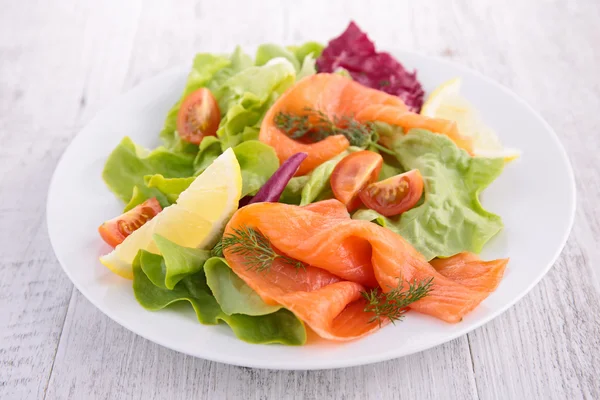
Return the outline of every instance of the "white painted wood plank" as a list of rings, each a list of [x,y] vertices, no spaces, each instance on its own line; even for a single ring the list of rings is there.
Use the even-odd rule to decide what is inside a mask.
[[[65,1],[59,5],[44,3],[3,8],[0,23],[0,137],[3,143],[0,149],[0,253],[2,257],[0,261],[0,399],[41,398],[45,395],[73,286],[61,270],[50,247],[45,220],[45,200],[51,174],[62,151],[80,128],[86,104],[85,91],[96,90],[96,100],[112,97],[120,90],[110,92],[111,85],[121,88],[131,50],[124,47],[124,56],[119,61],[120,69],[112,67],[110,57],[96,59],[90,51],[90,42],[102,42],[105,28],[93,22],[105,23],[109,13],[102,17],[97,14],[102,9]],[[118,30],[113,36],[125,39]],[[130,24],[136,20],[124,14]],[[112,56],[120,56],[117,50]]]
[[[44,16],[47,10],[42,6],[29,9],[22,7],[4,7],[0,17],[0,154],[0,328],[0,398],[42,398],[46,389],[72,289],[68,279],[60,270],[49,243],[45,221],[45,200],[50,176],[59,156],[76,130],[75,122],[80,109],[79,100],[84,77],[77,73],[79,58],[75,51],[80,49],[77,37],[83,25],[74,24],[67,28],[61,28],[64,20],[78,18],[81,24],[85,23],[86,14],[73,9],[72,5],[64,2],[65,10],[55,10],[56,19],[46,20]],[[22,30],[19,26],[35,26],[36,29]],[[61,101],[56,101],[57,93],[61,93]]]
[[[599,42],[600,31],[595,23],[600,15],[600,4],[596,2],[549,2],[543,4],[525,1],[514,3],[511,8],[464,2],[460,9],[467,35],[478,33],[495,48],[503,51],[489,52],[484,45],[471,47],[470,59],[477,61],[476,67],[512,88],[537,108],[556,130],[570,155],[576,173],[578,194],[578,209],[574,229],[564,252],[550,273],[523,301],[496,320],[469,335],[480,398],[491,399],[522,398],[551,399],[600,398],[600,382],[596,376],[600,364],[600,319],[598,281],[600,254],[597,244],[600,225],[597,203],[600,193],[600,173],[597,155],[600,150],[600,137],[594,133],[600,125],[600,77],[597,72],[600,67],[600,54],[593,50]],[[516,20],[517,15],[528,19]]]
[[[550,2],[542,6],[533,2],[518,2],[510,11],[501,7],[464,6],[460,14],[472,21],[486,14],[495,16],[470,25],[471,33],[477,32],[494,43],[494,32],[502,32],[503,52],[493,57],[481,52],[480,56],[471,55],[485,72],[493,76],[496,70],[501,81],[514,89],[538,109],[556,130],[570,155],[577,177],[578,209],[573,233],[560,259],[544,280],[522,302],[498,319],[469,335],[480,398],[489,399],[524,398],[557,399],[600,398],[600,386],[596,373],[600,365],[600,319],[598,283],[600,256],[597,238],[600,226],[597,204],[600,193],[600,174],[597,157],[600,146],[600,138],[594,134],[600,124],[598,112],[600,105],[600,55],[593,50],[600,38],[600,31],[594,22],[600,15],[600,4],[596,2]],[[513,15],[538,16],[517,24]],[[485,63],[490,58],[496,61],[496,65]]]
[[[459,339],[434,349],[398,360],[362,367],[324,371],[271,371],[237,367],[206,361],[171,351],[144,339],[124,329],[102,314],[77,292],[73,297],[48,391],[47,399],[87,398],[134,399],[197,398],[236,399],[240,398],[273,399],[312,399],[335,398],[353,399],[410,398],[434,398],[440,393],[461,394],[456,398],[475,398],[475,388],[471,368],[471,361],[465,340]]]

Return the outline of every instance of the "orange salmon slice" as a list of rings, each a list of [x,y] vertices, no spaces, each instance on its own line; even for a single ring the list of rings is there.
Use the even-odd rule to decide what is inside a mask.
[[[242,208],[236,212],[226,227],[225,234],[232,234],[236,228],[251,227],[261,232],[277,251],[304,263],[306,269],[298,269],[277,259],[268,271],[258,271],[246,268],[244,256],[225,249],[224,254],[233,271],[269,303],[282,305],[293,312],[321,337],[333,340],[353,340],[381,328],[373,313],[365,312],[366,302],[360,293],[377,287],[386,292],[398,286],[399,279],[410,282],[433,278],[431,291],[428,296],[412,304],[409,308],[448,322],[458,322],[495,289],[501,278],[508,260],[482,262],[477,256],[466,253],[442,260],[435,260],[433,266],[404,239],[391,231],[370,222],[351,219],[342,203],[336,200],[327,200],[302,207],[277,203],[257,203]],[[477,279],[477,274],[482,274],[485,278]],[[381,327],[390,321],[382,320]]]
[[[328,116],[330,120],[343,120],[343,117],[352,117],[361,122],[369,122],[378,121],[400,126],[406,131],[413,128],[421,128],[449,136],[460,147],[470,151],[471,147],[470,141],[460,136],[455,123],[447,120],[429,118],[409,111],[401,99],[381,91],[369,88],[340,75],[321,73],[304,78],[289,89],[276,101],[266,114],[261,125],[259,139],[274,148],[281,162],[299,152],[306,152],[308,156],[301,165],[297,175],[305,175],[324,162],[343,152],[350,144],[344,135],[330,136],[318,142],[312,143],[304,143],[291,138],[276,126],[275,119],[279,113],[301,116],[319,111]],[[383,141],[384,145],[390,145],[389,141]]]

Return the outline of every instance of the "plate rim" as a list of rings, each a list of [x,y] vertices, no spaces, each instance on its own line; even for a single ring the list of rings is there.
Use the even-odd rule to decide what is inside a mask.
[[[564,249],[573,228],[577,206],[577,190],[574,172],[569,155],[552,126],[524,99],[512,90],[480,72],[460,63],[439,57],[408,50],[390,50],[389,52],[395,55],[407,54],[450,66],[474,75],[508,95],[512,100],[521,104],[545,129],[559,150],[562,160],[566,163],[571,192],[569,199],[571,206],[567,228],[564,232],[559,245],[547,264],[530,284],[499,309],[482,318],[477,323],[457,331],[434,343],[423,343],[415,345],[408,351],[391,349],[387,352],[357,357],[350,361],[330,359],[317,365],[298,367],[277,361],[254,360],[241,360],[226,353],[222,354],[218,357],[193,354],[175,344],[161,341],[133,327],[125,320],[109,312],[87,292],[86,288],[75,282],[58,252],[55,243],[50,215],[50,208],[59,169],[63,168],[65,156],[77,141],[81,139],[86,127],[101,119],[105,113],[133,92],[157,79],[189,69],[188,65],[179,65],[168,68],[148,78],[126,91],[117,95],[96,113],[77,133],[68,144],[57,162],[51,178],[46,197],[46,220],[48,235],[54,254],[62,269],[76,289],[93,305],[109,318],[131,332],[161,346],[193,357],[237,366],[271,370],[323,370],[367,365],[400,358],[442,345],[475,330],[488,323],[512,307],[534,288],[555,264]]]

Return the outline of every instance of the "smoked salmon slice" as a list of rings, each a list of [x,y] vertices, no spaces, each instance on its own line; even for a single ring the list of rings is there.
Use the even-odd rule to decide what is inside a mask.
[[[380,327],[373,314],[365,311],[366,302],[360,293],[378,286],[385,293],[398,286],[400,278],[409,283],[433,278],[430,294],[413,304],[409,308],[449,322],[458,322],[484,299],[497,285],[497,279],[471,280],[474,274],[467,270],[472,267],[476,269],[483,263],[482,272],[500,279],[507,260],[495,262],[479,262],[477,258],[463,256],[442,260],[439,272],[402,237],[391,231],[370,222],[351,219],[342,203],[336,200],[328,200],[301,207],[277,203],[257,203],[239,209],[227,225],[225,235],[235,234],[235,229],[254,228],[266,237],[277,251],[303,263],[306,269],[299,269],[277,259],[267,272],[247,268],[244,255],[225,249],[224,254],[233,271],[260,295],[265,301],[282,305],[293,312],[323,338],[337,340],[351,340],[367,335]]]
[[[460,135],[456,122],[444,119],[425,117],[419,114],[399,110],[395,107],[384,105],[374,105],[368,107],[357,113],[355,118],[360,122],[369,122],[378,121],[402,127],[406,132],[411,129],[416,128],[425,129],[435,133],[443,134],[447,136],[459,147],[464,149],[472,155],[472,143],[470,139]],[[393,138],[381,136],[379,141],[385,146],[389,148],[393,142]]]
[[[441,274],[465,286],[481,291],[492,291],[496,289],[502,279],[504,272],[509,260],[508,258],[488,261],[483,261],[475,254],[467,252],[463,252],[451,257],[443,259],[437,258],[430,261],[431,265]]]
[[[305,175],[324,162],[343,152],[350,144],[344,135],[334,135],[314,143],[304,143],[291,138],[276,126],[275,119],[278,114],[282,113],[299,116],[314,114],[315,111],[324,113],[331,121],[341,120],[345,117],[354,117],[360,122],[380,121],[400,126],[406,131],[412,128],[423,128],[437,133],[446,134],[460,146],[469,150],[470,142],[461,137],[454,122],[438,119],[434,119],[410,112],[400,98],[381,91],[369,88],[340,75],[321,73],[304,78],[284,93],[267,112],[261,125],[259,140],[275,148],[281,163],[298,152],[306,152],[308,156],[301,165],[297,175]]]

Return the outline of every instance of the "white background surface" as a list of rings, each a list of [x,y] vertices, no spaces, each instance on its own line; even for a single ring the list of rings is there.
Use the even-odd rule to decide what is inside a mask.
[[[599,150],[600,56],[596,49],[600,39],[600,5],[595,1],[439,1],[433,2],[378,2],[375,7],[359,1],[313,2],[229,2],[223,5],[206,2],[62,2],[5,1],[0,16],[0,355],[0,398],[285,398],[599,398],[600,392],[597,370],[600,366],[600,301],[598,278],[600,218],[597,210],[600,188]],[[382,48],[401,48],[441,56],[470,66],[508,86],[536,107],[555,129],[571,157],[578,180],[578,210],[574,229],[564,253],[549,274],[528,296],[502,316],[474,332],[432,350],[385,363],[342,370],[306,372],[271,372],[227,366],[184,356],[144,340],[109,320],[75,290],[59,267],[48,242],[44,209],[49,178],[58,158],[72,137],[102,108],[121,93],[170,66],[188,62],[196,51],[229,51],[235,44],[250,45],[266,41],[293,43],[311,39],[324,41],[342,31],[350,18],[354,18]],[[552,176],[542,176],[543,180],[552,185]]]

